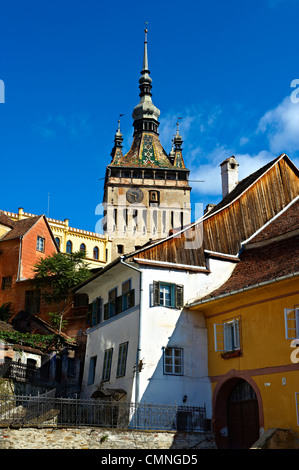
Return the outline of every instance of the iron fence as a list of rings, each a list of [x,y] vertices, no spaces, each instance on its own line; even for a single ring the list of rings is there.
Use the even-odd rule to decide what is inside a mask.
[[[77,427],[81,426],[104,427],[110,428],[167,431],[205,432],[210,430],[209,422],[206,418],[206,407],[196,407],[140,403],[142,404],[111,401],[102,401],[98,399],[56,398],[55,390],[49,393],[37,396],[15,395],[0,395],[0,426],[73,426]]]

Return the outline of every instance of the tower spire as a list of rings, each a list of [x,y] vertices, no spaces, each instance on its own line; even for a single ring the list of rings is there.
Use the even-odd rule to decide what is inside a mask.
[[[134,126],[135,132],[141,132],[145,130],[151,131],[157,134],[157,130],[159,125],[158,119],[160,114],[160,110],[154,105],[151,98],[152,80],[150,74],[148,63],[148,51],[147,46],[148,42],[147,40],[148,30],[149,29],[145,28],[144,32],[145,34],[144,43],[143,66],[141,72],[141,76],[139,80],[140,97],[140,101],[138,105],[134,108],[132,116],[134,120]]]
[[[143,65],[143,69],[141,73],[145,72],[145,71],[149,72],[148,67],[148,60],[147,43],[147,35],[148,31],[146,27],[144,31],[145,32],[144,49]],[[147,25],[147,22],[146,23]]]
[[[124,114],[120,114],[119,116],[118,123],[117,132],[116,130],[114,141],[114,146],[111,153],[112,161],[114,164],[123,156],[122,151],[123,134],[121,133],[120,126],[120,117],[124,116]]]

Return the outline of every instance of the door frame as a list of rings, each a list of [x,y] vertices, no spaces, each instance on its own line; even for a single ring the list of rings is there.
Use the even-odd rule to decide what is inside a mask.
[[[227,411],[227,404],[229,396],[234,388],[240,380],[246,380],[253,389],[256,395],[258,407],[259,435],[261,436],[264,431],[264,417],[261,393],[257,385],[249,375],[240,373],[237,375],[235,370],[232,371],[219,379],[215,387],[212,400],[212,417],[213,431],[215,435],[216,444],[219,449],[228,449],[228,434]]]

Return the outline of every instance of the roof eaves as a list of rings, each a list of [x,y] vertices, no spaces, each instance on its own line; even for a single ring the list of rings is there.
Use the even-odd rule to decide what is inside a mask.
[[[120,256],[113,261],[107,265],[103,267],[100,271],[96,273],[92,276],[83,282],[73,288],[72,291],[74,293],[81,289],[81,288],[85,286],[94,280],[99,277],[112,268],[120,262],[121,258]]]
[[[275,278],[270,280],[264,281],[247,286],[241,288],[234,291],[230,291],[219,295],[214,297],[210,296],[201,300],[198,300],[189,304],[188,303],[184,306],[187,308],[191,308],[219,300],[224,298],[233,296],[243,292],[268,285],[285,280],[290,279],[293,277],[299,277],[299,271]]]

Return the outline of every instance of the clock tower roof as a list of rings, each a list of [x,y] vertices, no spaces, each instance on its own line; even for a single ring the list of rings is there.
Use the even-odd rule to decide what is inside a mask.
[[[125,167],[160,168],[170,169],[173,168],[186,169],[180,152],[180,157],[177,152],[175,160],[172,158],[172,154],[168,155],[164,149],[159,139],[158,128],[159,124],[158,120],[160,113],[159,109],[153,104],[151,91],[152,87],[152,81],[148,65],[147,36],[148,32],[145,28],[144,52],[143,57],[143,65],[139,82],[140,94],[140,103],[134,108],[132,116],[134,121],[133,124],[134,129],[133,140],[130,150],[124,156],[119,148],[112,156],[112,161],[110,166]]]

